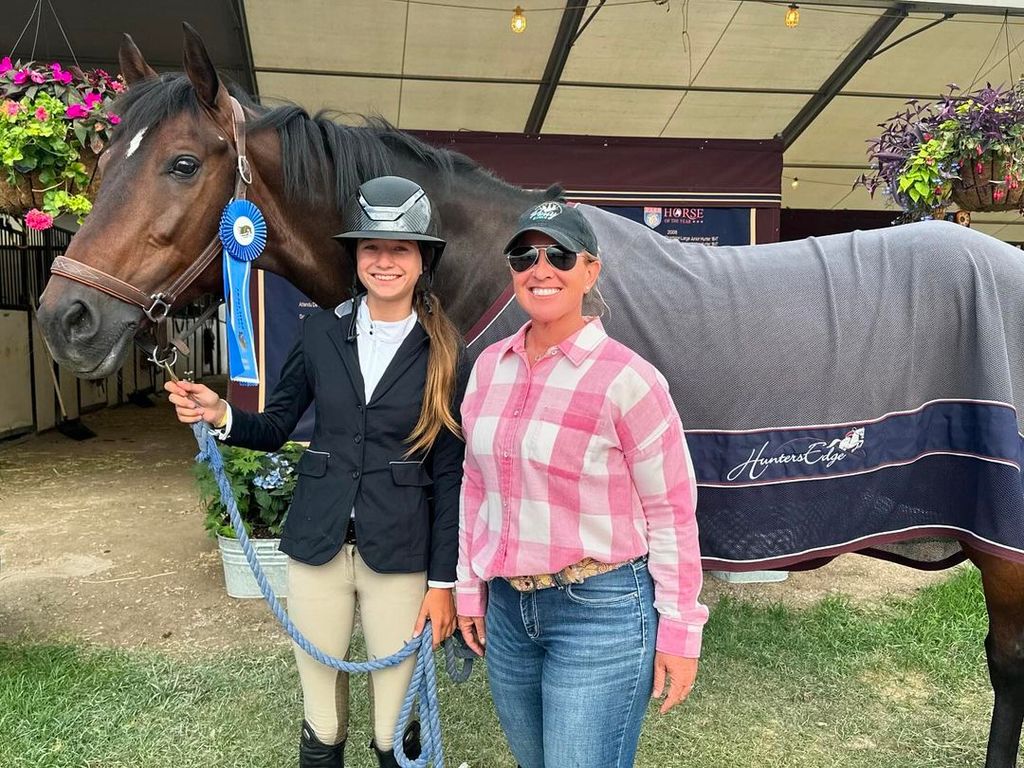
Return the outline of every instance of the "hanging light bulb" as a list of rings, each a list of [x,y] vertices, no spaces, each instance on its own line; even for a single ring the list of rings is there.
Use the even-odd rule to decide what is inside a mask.
[[[526,30],[527,22],[523,9],[517,5],[514,9],[510,26],[512,31],[517,34],[521,34]]]
[[[797,189],[799,186],[799,181],[797,177],[794,177],[792,180],[790,185],[792,189]]]
[[[786,11],[784,20],[786,28],[793,28],[798,27],[800,15],[797,3],[796,5],[795,3],[789,5]]]

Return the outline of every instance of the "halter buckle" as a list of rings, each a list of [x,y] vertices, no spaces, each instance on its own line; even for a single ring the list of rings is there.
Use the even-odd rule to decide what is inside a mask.
[[[162,349],[155,344],[149,355],[148,361],[152,363],[157,367],[164,367],[172,370],[178,359],[178,350],[173,347],[166,347]],[[159,357],[161,352],[170,352],[166,357]]]
[[[164,294],[154,294],[151,298],[153,303],[143,311],[151,322],[157,323],[165,319],[168,315],[170,311],[170,304],[164,298]]]
[[[239,154],[237,161],[237,167],[239,176],[246,185],[250,185],[252,182],[251,168],[247,156],[243,154]]]

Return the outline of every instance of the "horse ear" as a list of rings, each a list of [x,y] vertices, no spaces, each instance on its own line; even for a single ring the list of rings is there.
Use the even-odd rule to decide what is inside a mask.
[[[555,184],[548,187],[543,194],[543,200],[548,201],[559,201],[563,200],[565,192],[564,188],[559,184]]]
[[[145,60],[141,52],[130,35],[126,33],[123,36],[119,50],[119,65],[127,85],[131,86],[137,82],[144,80],[158,77],[157,72],[151,68]]]
[[[199,98],[201,104],[215,111],[218,105],[218,97],[222,97],[227,92],[220,80],[211,58],[202,39],[196,30],[188,22],[183,22],[184,40],[184,69]]]

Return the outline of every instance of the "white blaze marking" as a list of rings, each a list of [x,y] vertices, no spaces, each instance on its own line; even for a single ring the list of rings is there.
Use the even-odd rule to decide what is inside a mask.
[[[148,128],[147,127],[140,130],[131,140],[125,156],[125,160],[131,157],[139,147]]]

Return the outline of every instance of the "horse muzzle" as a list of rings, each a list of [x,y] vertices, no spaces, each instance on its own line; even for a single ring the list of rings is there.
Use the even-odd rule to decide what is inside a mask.
[[[42,295],[38,315],[40,327],[54,360],[80,377],[94,379],[103,378],[115,372],[120,366],[143,317],[141,310],[94,289],[54,275]]]

